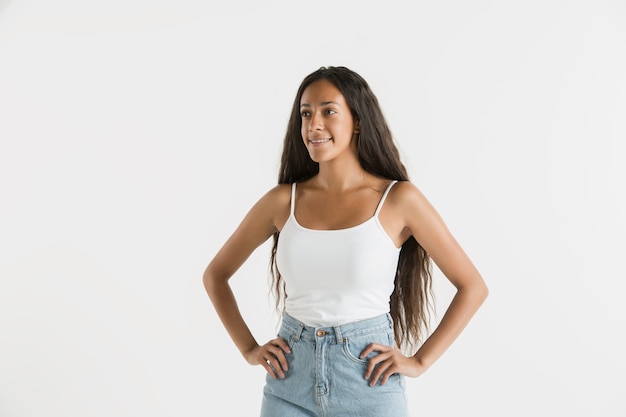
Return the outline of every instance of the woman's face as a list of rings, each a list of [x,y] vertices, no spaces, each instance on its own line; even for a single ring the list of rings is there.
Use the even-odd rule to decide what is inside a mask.
[[[353,138],[355,133],[355,124],[349,107],[343,95],[331,82],[325,79],[321,79],[310,84],[303,92],[300,103],[300,111],[302,123],[301,134],[306,147],[312,160],[319,163],[332,160],[344,154],[356,155],[356,144]]]

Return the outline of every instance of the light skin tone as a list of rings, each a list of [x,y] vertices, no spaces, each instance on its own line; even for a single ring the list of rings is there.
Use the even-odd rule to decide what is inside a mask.
[[[327,230],[348,228],[362,223],[372,216],[383,193],[390,181],[376,177],[363,170],[358,161],[356,150],[356,138],[359,128],[344,97],[334,85],[326,80],[319,80],[308,86],[301,97],[302,138],[311,158],[319,164],[319,173],[314,177],[297,185],[295,216],[302,226],[313,229]],[[377,352],[369,361],[364,377],[369,385],[384,384],[392,374],[397,373],[410,377],[417,377],[426,371],[447,349],[459,335],[487,297],[488,290],[479,272],[450,232],[437,212],[416,186],[405,180],[393,186],[379,214],[380,223],[398,249],[411,235],[417,240],[457,291],[438,325],[413,356],[406,357],[398,348],[372,343],[362,352],[361,357]],[[289,345],[280,337],[260,345],[251,333],[238,308],[229,280],[252,253],[276,232],[282,230],[290,214],[291,185],[281,184],[268,191],[250,210],[234,232],[207,266],[203,278],[204,285],[219,317],[233,341],[249,364],[263,366],[272,378],[284,378],[289,367],[285,355],[290,353]]]

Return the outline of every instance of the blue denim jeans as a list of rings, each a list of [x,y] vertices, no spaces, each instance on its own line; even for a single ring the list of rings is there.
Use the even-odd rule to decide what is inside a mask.
[[[393,346],[394,341],[393,326],[390,314],[382,315],[374,318],[335,327],[309,327],[285,313],[278,335],[286,341],[291,349],[291,353],[286,355],[289,367],[284,379],[273,379],[267,374],[261,409],[261,417],[408,417],[404,376],[397,374],[392,375],[383,386],[379,382],[371,388],[364,376],[369,359],[378,353],[374,352],[364,359],[358,358],[362,351],[372,342]]]

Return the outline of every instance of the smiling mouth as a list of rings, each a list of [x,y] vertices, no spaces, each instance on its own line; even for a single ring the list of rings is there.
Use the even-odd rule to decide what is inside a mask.
[[[331,138],[327,138],[323,139],[310,139],[308,140],[310,144],[316,145],[325,144],[323,143],[329,142],[333,139]]]

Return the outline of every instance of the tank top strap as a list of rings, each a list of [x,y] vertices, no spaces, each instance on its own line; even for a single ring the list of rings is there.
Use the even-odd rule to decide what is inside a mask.
[[[374,217],[378,217],[379,213],[388,194],[394,184],[397,183],[397,180],[393,180],[388,186],[382,196],[376,209]]]
[[[291,197],[290,206],[290,215],[294,216],[295,200],[295,196],[296,186],[296,182],[292,183]]]

